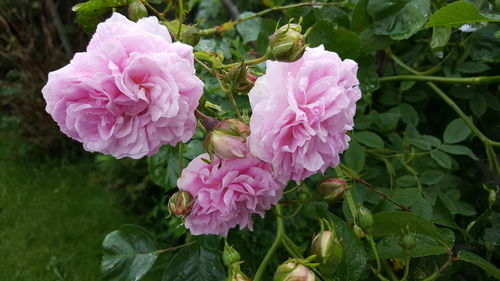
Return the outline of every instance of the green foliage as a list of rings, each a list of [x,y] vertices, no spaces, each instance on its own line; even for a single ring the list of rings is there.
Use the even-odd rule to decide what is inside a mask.
[[[156,251],[157,247],[156,241],[153,235],[142,228],[134,225],[123,225],[117,230],[108,234],[103,241],[103,246],[104,252],[101,267],[102,274],[104,280],[123,281],[129,281],[139,280],[147,273],[154,263],[158,255]]]
[[[101,21],[104,14],[110,10],[110,8],[114,8],[128,5],[128,4],[133,2],[133,0],[90,0],[90,1],[83,3],[78,4],[73,7],[73,11],[77,12],[77,20],[84,30],[90,33],[95,31],[97,24]]]
[[[211,235],[197,236],[194,244],[179,251],[171,260],[165,269],[165,272],[162,281],[217,281],[224,280],[226,275],[221,258],[221,240],[219,237]]]
[[[483,22],[494,21],[482,15],[479,12],[473,4],[464,0],[454,2],[446,6],[435,12],[429,20],[427,27],[445,26],[446,27],[459,27],[464,24],[470,23]]]

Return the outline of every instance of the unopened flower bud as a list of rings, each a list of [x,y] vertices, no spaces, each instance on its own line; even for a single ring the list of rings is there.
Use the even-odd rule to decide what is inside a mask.
[[[242,65],[237,65],[231,68],[228,72],[223,75],[223,79],[226,83],[230,85],[239,92],[246,93],[252,88],[256,79],[253,75],[248,73],[247,68],[244,64],[240,64]]]
[[[416,245],[415,234],[408,231],[409,232],[404,232],[400,237],[399,244],[403,249],[408,250],[414,249]]]
[[[313,238],[311,246],[311,254],[316,255],[316,259],[320,264],[320,270],[324,271],[324,273],[331,273],[332,276],[335,271],[337,267],[341,262],[344,256],[344,250],[337,235],[332,231],[328,230],[324,230],[319,233]],[[326,277],[332,277],[331,275]]]
[[[208,134],[205,140],[204,145],[208,153],[214,154],[222,159],[237,158],[241,158],[245,157],[248,151],[248,147],[246,142],[246,138],[250,131],[248,126],[244,123],[235,119],[225,119],[218,124],[213,131]]]
[[[226,243],[223,251],[222,258],[223,261],[226,266],[229,266],[239,261],[240,259],[240,255],[233,247]]]
[[[324,200],[329,203],[335,203],[341,199],[342,199],[344,195],[348,188],[348,186],[346,182],[340,179],[336,178],[329,178],[322,181],[318,188],[319,192]]]
[[[297,60],[301,58],[305,50],[306,46],[305,39],[306,35],[301,35],[302,28],[300,24],[294,24],[290,23],[283,26],[276,30],[269,38],[269,46],[266,52],[267,57],[272,60],[275,60],[285,62],[292,62]]]
[[[242,273],[237,273],[233,275],[230,280],[233,281],[252,281],[249,277]]]
[[[364,231],[357,225],[353,225],[353,230],[356,235],[359,239],[363,239],[366,235]]]
[[[294,259],[290,259],[284,263],[279,266],[276,271],[274,277],[274,281],[315,281],[316,279],[314,273],[306,266],[300,263]]]
[[[182,42],[189,45],[194,46],[198,43],[200,39],[199,30],[197,27],[193,26],[185,26],[185,30],[182,32],[181,37],[181,42]]]
[[[357,223],[361,229],[365,232],[369,232],[374,222],[373,217],[370,210],[363,206],[361,206],[358,210],[356,215],[356,219]]]
[[[179,217],[186,217],[191,212],[193,205],[194,201],[192,196],[189,192],[183,191],[179,191],[175,193],[174,193],[169,200],[168,205],[168,207],[172,214],[173,214]]]
[[[128,15],[129,19],[133,21],[137,21],[141,18],[149,16],[146,8],[142,3],[140,0],[137,0],[132,2],[128,5]]]

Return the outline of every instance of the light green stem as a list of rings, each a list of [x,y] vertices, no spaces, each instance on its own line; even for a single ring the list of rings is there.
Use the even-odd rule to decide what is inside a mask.
[[[381,271],[381,264],[377,248],[376,247],[375,241],[374,241],[372,236],[371,234],[367,234],[367,239],[371,247],[374,254],[377,266],[376,271],[379,272]]]
[[[283,219],[281,218],[282,214],[281,207],[278,203],[275,207],[277,226],[276,238],[266,254],[264,258],[258,268],[253,281],[261,281],[264,274],[267,266],[270,260],[276,251],[282,244],[282,240],[284,236],[285,232],[284,223]]]
[[[459,84],[479,84],[496,83],[500,82],[500,75],[494,76],[488,76],[466,77],[467,78],[459,77],[442,77],[438,76],[410,75],[399,75],[395,76],[389,76],[380,78],[379,82],[403,81],[416,81],[437,82]]]
[[[405,259],[405,265],[404,274],[400,281],[406,281],[408,277],[409,273],[410,264],[410,260],[411,260],[409,256],[406,256]]]
[[[267,60],[268,58],[268,57],[264,55],[264,56],[250,60],[244,62],[244,63],[246,66],[258,64]],[[236,62],[238,63],[226,64],[228,65],[223,65],[222,68],[231,68],[236,66],[240,66],[242,63],[240,62]]]

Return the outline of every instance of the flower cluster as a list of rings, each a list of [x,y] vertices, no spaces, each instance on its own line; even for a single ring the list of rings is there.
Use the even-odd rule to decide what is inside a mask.
[[[226,235],[235,226],[252,229],[252,214],[262,215],[280,200],[285,186],[289,180],[299,181],[339,164],[339,155],[348,148],[349,137],[345,133],[353,128],[353,119],[356,109],[356,102],[361,96],[356,76],[357,64],[351,60],[341,60],[336,53],[324,50],[323,46],[306,48],[299,28],[278,29],[279,34],[269,39],[283,51],[279,54],[273,44],[270,48],[271,58],[278,61],[268,61],[266,74],[258,78],[248,94],[252,111],[249,125],[234,119],[223,120],[208,133],[205,144],[208,154],[200,155],[187,165],[177,183],[180,190],[169,202],[171,212],[185,218],[185,224],[193,234],[215,234]],[[83,143],[85,149],[113,155],[118,158],[125,157],[138,158],[156,153],[161,145],[188,141],[193,136],[196,125],[195,110],[202,94],[203,84],[195,75],[193,47],[178,42],[172,43],[168,30],[153,17],[140,19],[135,23],[114,12],[112,17],[99,25],[86,51],[75,56],[69,65],[49,74],[49,81],[42,91],[47,104],[46,108],[65,134]],[[245,78],[245,89],[250,88],[253,82]],[[302,37],[289,42],[287,38],[298,35]]]

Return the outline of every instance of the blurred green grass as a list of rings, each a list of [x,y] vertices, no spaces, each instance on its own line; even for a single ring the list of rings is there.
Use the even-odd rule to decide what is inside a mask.
[[[21,142],[0,131],[0,281],[90,281],[99,280],[99,270],[101,254],[101,243],[105,235],[124,223],[134,223],[133,218],[127,216],[122,210],[119,198],[109,190],[95,183],[92,174],[96,170],[90,160],[75,161],[63,161],[46,157],[44,161],[19,149]]]

